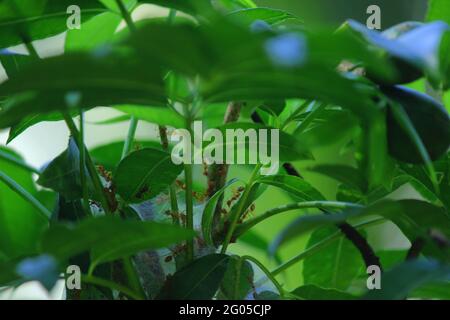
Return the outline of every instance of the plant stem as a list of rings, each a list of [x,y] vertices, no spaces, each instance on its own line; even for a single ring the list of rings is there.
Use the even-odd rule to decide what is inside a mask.
[[[105,194],[103,186],[94,164],[87,150],[85,150],[86,158],[86,163],[87,169],[92,180],[94,187],[95,188],[103,208],[107,213],[111,213],[110,210],[108,198]],[[63,116],[66,123],[72,136],[75,140],[79,149],[84,148],[86,149],[85,145],[80,141],[80,135],[72,118],[67,112],[63,112]]]
[[[82,187],[83,201],[83,207],[86,215],[90,216],[92,214],[90,208],[89,201],[89,197],[87,184],[86,173],[86,148],[79,148],[80,158],[80,178]],[[85,146],[84,139],[84,112],[80,109],[80,126],[79,137],[81,145]]]
[[[40,170],[31,166],[27,164],[21,160],[6,152],[2,150],[0,150],[0,159],[10,162],[10,163],[28,171],[34,173],[39,174],[37,175],[41,174]]]
[[[185,189],[186,207],[186,228],[190,230],[194,230],[193,205],[193,176],[192,165],[192,163],[184,164],[185,179],[186,191]],[[190,133],[192,140],[193,136],[191,125],[192,125],[192,118],[191,113],[187,105],[184,105],[183,108],[185,120],[185,127]],[[194,239],[187,240],[187,257],[188,261],[194,260]],[[191,145],[193,143],[191,139]]]
[[[328,104],[326,103],[322,103],[316,108],[307,115],[306,117],[295,130],[295,134],[299,134],[305,131],[315,118],[326,108]]]
[[[233,235],[240,217],[242,213],[246,208],[245,207],[246,202],[249,195],[254,182],[259,174],[259,171],[262,165],[258,164],[254,169],[249,180],[241,197],[238,204],[237,210],[233,212],[232,216],[230,217],[231,221],[229,228],[222,246],[221,252],[223,255],[226,251],[233,237]]]
[[[138,121],[133,115],[131,118],[127,136],[127,139],[125,140],[124,147],[122,153],[121,159],[123,159],[128,155],[131,150],[136,131],[137,129]]]
[[[122,1],[123,0],[116,0],[116,2],[120,10],[121,14],[125,21],[127,25],[131,32],[135,32],[136,30],[136,28],[131,16],[126,7]]]
[[[133,299],[138,300],[144,300],[145,298],[140,294],[133,291],[128,288],[111,281],[93,276],[87,275],[83,275],[82,274],[81,279],[83,282],[103,287],[118,291],[128,296]]]
[[[132,116],[130,120],[130,123],[126,140],[125,141],[122,153],[121,159],[123,159],[130,153],[135,136],[138,123],[138,119],[136,117]],[[130,14],[127,9],[122,0],[115,0],[120,10],[122,16],[131,32],[132,33],[136,32],[136,27],[132,19]]]
[[[234,236],[237,237],[241,235],[259,223],[275,215],[286,212],[298,209],[316,208],[323,209],[323,208],[330,209],[339,209],[358,208],[362,208],[363,206],[351,203],[330,201],[308,201],[306,202],[293,203],[289,204],[280,206],[269,210],[237,227]]]
[[[258,260],[251,256],[242,256],[241,259],[246,260],[247,260],[256,264],[264,273],[270,281],[274,284],[278,291],[280,295],[280,297],[283,297],[284,295],[284,291],[282,287],[279,282],[275,279],[274,275],[260,262]]]
[[[35,198],[26,190],[15,181],[7,175],[4,172],[0,171],[0,181],[6,184],[9,188],[15,192],[25,200],[31,204],[32,206],[38,210],[39,216],[48,221],[52,214],[50,211]]]

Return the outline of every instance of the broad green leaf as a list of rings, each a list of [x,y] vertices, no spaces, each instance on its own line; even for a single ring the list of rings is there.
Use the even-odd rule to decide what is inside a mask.
[[[112,39],[122,20],[121,16],[115,13],[110,12],[106,12],[92,18],[92,19],[84,24],[81,29],[68,30],[67,33],[65,43],[65,52],[75,51],[90,50],[100,45],[104,45]]]
[[[335,35],[328,33],[311,34],[293,33],[276,35],[270,34],[256,34],[223,18],[217,18],[207,27],[196,28],[192,26],[170,26],[166,24],[149,24],[141,28],[131,38],[128,43],[144,56],[158,64],[190,77],[197,75],[201,75],[200,90],[206,103],[257,100],[267,101],[291,98],[311,98],[344,106],[361,113],[367,106],[372,105],[362,84],[357,80],[348,78],[336,72],[336,65],[343,59],[359,58],[364,61],[375,63],[380,59],[353,37],[346,35]],[[284,46],[292,46],[295,54],[292,66],[286,66],[287,60],[282,57]],[[322,86],[322,78],[327,78],[333,86]],[[386,65],[378,64],[378,70],[385,73]],[[352,95],[344,94],[352,91]],[[239,52],[233,49],[239,47]]]
[[[308,201],[325,200],[324,196],[316,189],[310,184],[303,179],[295,176],[285,175],[275,175],[271,176],[264,176],[260,178],[255,182],[259,183],[274,186],[282,189],[294,196],[297,199],[301,201]]]
[[[75,4],[73,0],[59,0],[55,1],[39,0],[23,0],[19,1],[13,0],[4,0],[0,5],[0,48],[4,48],[16,45],[24,42],[24,38],[28,41],[41,39],[56,35],[67,30],[67,21],[73,13],[67,13],[69,7],[76,4],[80,9],[81,22],[84,23],[96,15],[108,11],[99,1],[83,0],[77,0]]]
[[[228,266],[220,287],[220,298],[230,300],[241,300],[245,299],[248,294],[252,289],[253,285],[253,280],[254,272],[251,264],[246,260],[236,256],[231,256],[229,260]]]
[[[361,270],[364,266],[364,262],[357,248],[348,240],[344,237],[340,237],[339,239],[320,251],[316,254],[306,258],[303,262],[303,278],[305,284],[311,284],[319,286],[323,288],[330,288],[343,290],[347,290],[353,280],[359,276]],[[307,245],[307,248],[311,247],[335,233],[337,229],[332,227],[320,229],[312,233]]]
[[[178,166],[173,163],[170,154],[164,151],[156,149],[147,148],[133,152],[121,161],[114,175],[114,182],[117,188],[117,192],[126,202],[133,203],[137,203],[142,202],[156,196],[171,184],[182,171],[182,166]]]
[[[32,60],[29,56],[15,53],[7,51],[8,50],[1,50],[0,53],[0,62],[9,78],[13,77],[21,70],[29,64]]]
[[[346,139],[352,138],[358,131],[358,120],[347,110],[324,110],[319,116],[319,118],[311,125],[309,129],[297,135],[294,133],[297,138],[311,148],[319,148],[333,145]]]
[[[91,157],[96,164],[103,166],[106,170],[110,171],[114,171],[120,162],[124,145],[124,141],[119,141],[115,142],[112,142],[108,144],[98,146],[90,150]],[[159,141],[139,141],[134,141],[133,145],[132,150],[136,151],[143,148],[149,147],[157,149],[162,149]]]
[[[80,107],[89,108],[101,105],[106,106],[128,103],[144,105],[165,105],[165,90],[158,67],[151,64],[141,64],[130,55],[107,52],[94,51],[94,53],[73,53],[38,61],[31,65],[24,71],[0,85],[0,96],[10,97],[1,105],[0,118],[0,127],[3,128],[18,124],[22,120],[33,115],[50,113],[54,111],[67,111],[74,107]]]
[[[116,106],[115,109],[135,117],[135,118],[157,124],[165,126],[169,126],[177,128],[183,127],[185,121],[183,117],[178,113],[171,108],[153,107],[147,107],[132,105],[124,105],[122,106]]]
[[[132,255],[147,249],[156,249],[166,247],[169,245],[179,243],[194,236],[193,232],[177,226],[150,222],[128,220],[124,220],[113,217],[103,216],[105,217],[85,219],[76,225],[63,225],[57,224],[50,227],[43,236],[41,244],[41,251],[52,255],[61,261],[64,261],[79,254],[90,251],[93,263],[97,264]]]
[[[382,89],[388,98],[402,106],[420,137],[431,159],[436,160],[446,153],[450,145],[450,119],[448,113],[442,105],[429,96],[404,87],[391,87]],[[411,163],[423,163],[423,157],[418,152],[416,144],[412,142],[408,134],[390,109],[388,113],[387,124],[388,122],[388,132],[389,152],[396,158],[404,162]]]
[[[295,289],[291,293],[296,296],[302,299],[307,300],[354,300],[358,298],[346,292],[331,289],[326,289],[319,286],[313,285],[305,285]]]
[[[195,16],[201,14],[203,10],[207,10],[212,8],[211,5],[210,0],[139,0],[140,3],[146,3],[153,4],[178,10]]]
[[[227,270],[230,258],[229,256],[221,254],[212,254],[197,259],[177,272],[172,276],[168,278],[166,283],[159,295],[156,299],[169,300],[208,300],[213,298],[218,290]]]
[[[13,258],[18,256],[35,252],[37,243],[41,233],[46,228],[48,221],[44,220],[34,207],[1,182],[0,183],[0,249],[8,258]],[[13,179],[32,195],[36,197],[38,193],[32,179],[31,173],[27,170],[21,168],[10,162],[0,158],[0,170]],[[7,153],[20,161],[24,160],[16,153],[3,147],[0,147],[2,151]]]
[[[29,128],[38,123],[46,121],[60,121],[64,119],[61,113],[50,113],[48,114],[37,114],[26,117],[21,121],[17,124],[11,127],[9,133],[7,144],[11,142]]]
[[[73,138],[70,138],[67,149],[46,166],[39,177],[37,183],[42,186],[53,190],[60,194],[68,200],[72,201],[83,198],[82,190],[82,186],[80,178],[80,159],[79,150]],[[87,181],[89,190],[91,194],[95,194],[92,180],[88,178]],[[89,177],[88,169],[85,169],[85,176]]]
[[[383,274],[381,280],[382,285],[380,290],[373,290],[367,293],[362,299],[379,300],[400,300],[406,297],[415,289],[427,284],[439,281],[450,281],[450,266],[442,264],[432,260],[416,260],[414,261],[409,261],[397,266]]]
[[[214,216],[218,200],[222,197],[227,188],[238,181],[238,179],[233,179],[229,181],[209,199],[205,205],[202,216],[202,222],[201,222],[203,238],[207,245],[214,246],[213,236],[212,231],[213,233],[213,226]]]
[[[308,170],[322,174],[327,176],[340,182],[364,192],[367,188],[367,183],[364,177],[360,171],[356,168],[345,165],[327,165],[319,165],[309,168]]]

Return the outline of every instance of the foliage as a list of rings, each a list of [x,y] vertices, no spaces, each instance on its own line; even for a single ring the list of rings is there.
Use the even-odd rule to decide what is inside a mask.
[[[278,9],[259,8],[250,0],[78,1],[83,16],[81,29],[68,31],[63,55],[40,59],[31,42],[59,34],[66,29],[67,7],[73,1],[7,1],[0,4],[0,57],[9,79],[0,84],[0,128],[9,130],[8,144],[32,126],[45,121],[65,121],[70,131],[67,149],[41,170],[31,167],[7,146],[0,149],[0,286],[17,286],[29,280],[37,280],[50,290],[69,265],[81,264],[84,281],[90,285],[83,287],[81,297],[97,297],[99,288],[109,297],[124,299],[261,299],[265,297],[289,299],[363,299],[448,298],[450,275],[450,135],[449,116],[442,100],[450,86],[450,36],[446,0],[431,0],[427,23],[403,23],[384,32],[373,31],[354,21],[347,21],[336,31],[309,28],[300,18]],[[254,165],[250,179],[232,177],[226,165],[211,165],[206,169],[207,187],[193,164],[175,165],[171,160],[167,129],[180,128],[191,130],[195,119],[215,129],[280,129],[279,153],[282,164],[278,173],[266,176],[260,174],[261,164]],[[88,150],[84,142],[84,112],[105,105],[123,113],[97,126],[130,121],[130,130],[126,140]],[[407,254],[387,253],[388,248],[374,246],[370,237],[381,237],[371,226],[389,221],[397,226],[396,231],[412,244]],[[269,245],[254,232],[254,227],[293,210],[301,216],[289,223]],[[324,176],[340,183],[334,196],[325,195],[299,171],[298,161],[309,161],[308,172]],[[134,24],[130,15],[142,2],[170,8],[169,18],[149,18]],[[257,200],[270,197],[274,187],[287,195],[291,202],[252,215]],[[252,256],[231,254],[237,240],[265,252],[266,258],[276,258],[274,269]],[[135,141],[135,131],[139,120],[158,125],[161,141]],[[320,163],[314,160],[319,149],[338,145],[348,163]],[[306,248],[288,261],[280,259],[280,247],[309,235]],[[383,271],[381,290],[366,291],[367,267],[375,262]],[[279,283],[279,276],[303,260],[302,276],[297,279],[295,291]],[[399,199],[389,197],[405,185],[416,190],[421,199]],[[24,42],[30,55],[19,55],[6,48]],[[427,82],[427,93],[409,88],[416,79]],[[123,18],[128,28],[116,32]],[[234,111],[234,121],[226,115]],[[316,213],[303,214],[306,209]]]

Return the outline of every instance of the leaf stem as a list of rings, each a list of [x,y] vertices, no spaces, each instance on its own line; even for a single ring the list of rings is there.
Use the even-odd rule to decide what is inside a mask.
[[[131,32],[135,32],[136,31],[136,27],[133,21],[129,12],[126,7],[122,1],[123,0],[116,0],[116,2],[120,10],[121,14],[125,21],[127,25]]]
[[[83,201],[83,207],[86,215],[90,216],[92,214],[90,208],[89,201],[89,197],[87,184],[86,173],[86,148],[79,148],[80,166],[80,179],[82,187]],[[80,117],[79,124],[80,128],[79,133],[79,137],[81,145],[85,146],[84,139],[84,114],[83,110],[80,110]]]
[[[261,222],[275,215],[286,212],[298,209],[316,208],[323,209],[339,209],[358,208],[362,208],[363,206],[351,203],[344,202],[326,201],[308,201],[306,202],[293,203],[273,208],[254,218],[237,227],[234,236],[237,237],[241,235]]]
[[[38,210],[40,216],[47,221],[48,221],[52,214],[50,211],[35,198],[31,194],[15,181],[7,175],[4,172],[0,171],[0,181],[6,184],[9,188],[15,192],[25,200],[31,204],[32,206]]]
[[[138,119],[133,116],[132,116],[130,120],[130,123],[126,140],[125,139],[124,147],[122,153],[121,159],[123,159],[130,153],[135,136],[137,128],[138,123]]]
[[[255,258],[251,256],[242,256],[241,259],[247,260],[254,263],[255,264],[261,269],[270,281],[274,284],[278,291],[281,297],[285,296],[284,295],[284,291],[282,287],[273,274],[260,262]]]
[[[186,207],[186,228],[190,230],[194,230],[193,205],[193,172],[191,163],[186,163],[188,164],[184,164],[185,180],[186,190],[185,189]],[[192,127],[191,129],[192,121],[192,116],[188,106],[183,104],[183,108],[185,120],[185,126],[187,130],[191,133],[191,139],[193,138]],[[188,261],[194,260],[194,240],[190,238],[187,242],[187,257]]]
[[[144,300],[144,297],[140,294],[135,292],[128,288],[111,281],[93,276],[89,275],[81,275],[81,280],[86,283],[103,287],[118,291],[128,296],[133,299],[138,300]]]
[[[229,228],[222,246],[221,252],[223,255],[226,251],[231,241],[238,222],[240,217],[242,213],[246,208],[245,207],[246,202],[249,195],[254,182],[259,175],[259,171],[262,166],[260,163],[254,169],[249,180],[241,197],[238,204],[237,210],[233,212],[232,216],[230,217],[231,221]]]
[[[93,183],[94,187],[96,190],[101,203],[103,208],[107,213],[111,213],[108,199],[105,194],[103,186],[94,164],[89,154],[86,149],[86,164],[88,171]],[[65,121],[68,127],[71,134],[75,140],[79,149],[83,148],[87,149],[80,139],[80,135],[72,118],[67,112],[64,112],[63,115]]]

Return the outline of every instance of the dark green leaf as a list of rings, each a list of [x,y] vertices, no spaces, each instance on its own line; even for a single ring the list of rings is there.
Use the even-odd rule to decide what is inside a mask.
[[[323,288],[331,288],[343,290],[347,290],[351,284],[359,275],[361,270],[364,266],[364,262],[361,257],[360,253],[353,243],[348,240],[344,237],[340,237],[339,239],[321,250],[316,254],[306,258],[303,263],[303,278],[305,283],[319,286]],[[330,228],[319,229],[312,233],[307,245],[307,249],[320,242],[336,232],[337,228],[329,227]]]
[[[308,169],[309,170],[325,175],[347,185],[357,189],[364,192],[367,188],[367,183],[359,170],[355,168],[349,166],[343,165],[319,165]]]
[[[54,225],[44,234],[41,245],[42,252],[51,254],[60,260],[64,261],[81,253],[91,251],[92,259],[94,265],[124,257],[130,256],[146,249],[155,249],[178,243],[191,238],[195,235],[193,232],[177,226],[157,223],[127,220],[111,217],[102,217],[84,220],[77,225],[73,226],[69,225]]]
[[[51,189],[61,194],[68,200],[75,200],[83,198],[82,191],[82,186],[80,178],[80,159],[79,150],[73,138],[71,138],[67,149],[50,163],[43,171],[38,180],[37,183],[44,187]],[[91,178],[86,181],[91,194],[95,194]],[[85,169],[85,176],[89,177],[88,169]]]
[[[253,285],[253,278],[254,274],[252,266],[249,262],[245,260],[238,257],[232,256],[229,261],[227,270],[220,286],[220,292],[222,297],[228,300],[242,300],[246,298],[248,294],[252,289]]]
[[[191,263],[175,273],[173,276],[168,279],[164,287],[159,294],[158,299],[189,300],[205,300],[212,299],[215,295],[226,273],[230,257],[222,254],[212,254],[195,260]]]
[[[13,0],[4,0],[0,5],[0,48],[5,48],[25,42],[24,39],[28,41],[41,39],[56,35],[67,30],[67,21],[70,16],[66,10],[72,5],[77,5],[81,10],[81,22],[84,23],[94,16],[108,10],[99,2],[88,0],[79,0],[75,3],[71,0],[45,1],[47,0],[23,0],[19,1]]]
[[[382,90],[393,101],[401,105],[411,121],[425,146],[431,159],[435,160],[441,157],[448,149],[450,145],[450,119],[448,114],[444,107],[432,98],[426,95],[404,87],[389,87]],[[423,158],[419,153],[416,146],[395,117],[391,110],[388,113],[388,130],[389,152],[396,158],[404,162],[411,163],[423,163]]]
[[[146,148],[141,150],[133,152],[121,161],[114,176],[114,182],[117,188],[118,194],[126,201],[132,203],[142,202],[156,196],[171,184],[182,171],[182,166],[178,166],[173,163],[170,154],[164,151],[156,149]]]

